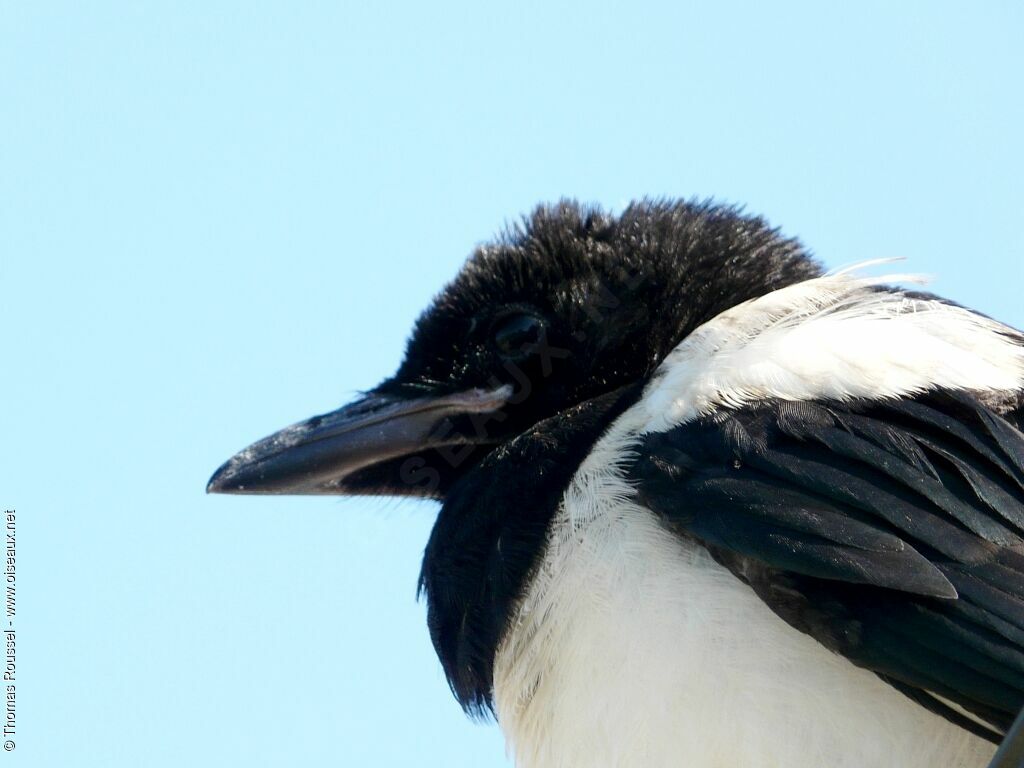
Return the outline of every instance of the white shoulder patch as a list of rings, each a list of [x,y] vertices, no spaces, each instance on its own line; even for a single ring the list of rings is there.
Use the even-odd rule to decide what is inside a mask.
[[[736,306],[697,328],[664,360],[644,395],[648,417],[644,432],[660,432],[723,407],[737,407],[771,397],[796,401],[816,399],[894,398],[939,389],[1010,393],[1024,388],[1024,337],[1016,330],[964,308],[895,291],[875,289],[877,285],[907,280],[906,275],[864,279],[844,271],[799,283]]]

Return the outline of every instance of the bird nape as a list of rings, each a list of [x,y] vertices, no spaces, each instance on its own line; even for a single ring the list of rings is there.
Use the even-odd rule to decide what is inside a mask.
[[[1019,331],[941,298],[849,272],[825,273],[799,243],[738,209],[700,202],[641,201],[617,216],[566,201],[543,207],[475,253],[417,322],[398,372],[357,402],[282,430],[233,456],[209,480],[211,493],[384,495],[436,498],[441,509],[425,551],[420,586],[428,604],[428,629],[454,695],[470,714],[494,713],[519,766],[814,766],[984,767],[1024,703],[1024,342]]]

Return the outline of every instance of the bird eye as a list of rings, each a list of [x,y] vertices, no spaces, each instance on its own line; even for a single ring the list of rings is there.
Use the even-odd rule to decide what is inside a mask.
[[[544,320],[534,315],[525,313],[509,314],[498,319],[493,329],[494,342],[499,351],[506,357],[517,357],[529,354],[532,348],[540,342],[543,336],[545,327]]]

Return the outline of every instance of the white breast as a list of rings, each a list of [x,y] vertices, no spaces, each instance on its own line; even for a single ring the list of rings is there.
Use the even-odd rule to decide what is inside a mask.
[[[856,667],[781,621],[749,588],[710,558],[705,550],[664,530],[651,512],[634,504],[616,476],[598,469],[615,446],[604,443],[581,470],[561,512],[543,564],[495,661],[495,696],[498,719],[519,768],[677,768],[972,768],[986,766],[995,748],[918,706],[870,673]],[[627,413],[618,426],[637,416]]]
[[[620,470],[642,433],[665,429],[714,408],[768,396],[798,398],[910,394],[933,385],[1009,390],[1021,387],[1021,348],[1004,335],[1005,329],[954,307],[864,293],[843,276],[769,297],[717,318],[680,345],[638,403],[615,422],[577,472],[550,531],[545,554],[496,657],[494,694],[498,718],[519,768],[683,767],[688,768],[964,768],[985,767],[995,747],[931,714],[865,670],[861,670],[779,619],[749,588],[712,560],[704,549],[664,530],[652,512],[636,504]],[[873,342],[852,352],[826,346],[827,328],[860,322]],[[924,313],[934,313],[935,324],[925,323]],[[786,333],[800,333],[802,347]]]

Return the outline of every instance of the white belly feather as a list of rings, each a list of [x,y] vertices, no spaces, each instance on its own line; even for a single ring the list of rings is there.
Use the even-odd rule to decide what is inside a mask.
[[[986,766],[994,747],[926,711],[864,669],[859,669],[784,623],[743,584],[700,549],[664,532],[649,512],[624,503],[600,529],[581,531],[546,568],[560,575],[545,594],[532,594],[518,624],[498,655],[495,689],[498,717],[518,766],[525,768],[683,767],[702,768],[971,768]]]
[[[704,549],[666,531],[652,512],[637,505],[619,469],[643,433],[668,428],[708,410],[766,396],[795,398],[914,394],[936,384],[952,388],[1011,390],[1022,385],[1022,350],[993,322],[935,303],[858,293],[857,281],[843,275],[805,283],[728,312],[697,331],[675,351],[640,401],[615,422],[577,472],[549,533],[545,554],[496,656],[494,693],[498,718],[519,768],[598,768],[623,766],[701,768],[970,768],[985,767],[995,747],[928,712],[877,678],[784,623],[743,583],[712,560]],[[847,324],[858,324],[871,343],[839,349],[825,343]]]

